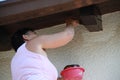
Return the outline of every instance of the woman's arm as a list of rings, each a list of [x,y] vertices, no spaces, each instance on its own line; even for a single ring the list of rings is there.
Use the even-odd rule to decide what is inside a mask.
[[[63,46],[66,44],[71,41],[74,35],[74,27],[71,26],[67,27],[64,31],[54,34],[48,35],[44,35],[40,36],[40,40],[39,40],[41,44],[42,48],[55,48]]]
[[[53,34],[47,35],[41,35],[32,40],[29,41],[27,45],[27,48],[33,51],[37,51],[40,49],[38,48],[42,48],[41,47],[45,49],[50,48],[55,48],[63,46],[72,40],[74,36],[74,27],[78,26],[78,22],[75,20],[71,20],[73,21],[69,21],[69,23],[66,23],[67,26],[65,30],[64,31]]]

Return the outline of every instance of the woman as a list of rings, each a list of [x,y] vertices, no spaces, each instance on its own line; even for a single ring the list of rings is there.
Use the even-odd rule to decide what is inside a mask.
[[[65,22],[67,22],[66,24],[67,26],[65,30],[64,31],[49,35],[42,35],[38,36],[33,30],[25,28],[17,31],[17,33],[16,31],[12,37],[12,43],[13,47],[16,52],[16,53],[11,62],[11,68],[12,76],[12,80],[57,80],[58,75],[57,72],[56,68],[54,66],[50,61],[47,56],[46,51],[45,53],[44,49],[55,48],[63,46],[72,40],[72,39],[74,35],[74,27],[78,26],[78,21],[73,19],[70,19]]]

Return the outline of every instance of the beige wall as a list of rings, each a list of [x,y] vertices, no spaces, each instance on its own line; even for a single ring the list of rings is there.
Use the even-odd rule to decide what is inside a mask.
[[[85,26],[80,25],[79,27],[75,29],[76,31],[75,37],[74,38],[70,43],[65,46],[55,49],[47,50],[48,56],[49,58],[57,68],[59,73],[63,68],[65,65],[70,64],[76,63],[81,65],[81,66],[85,68],[84,80],[120,80],[120,40],[120,10],[119,12],[109,13],[111,14],[106,14],[102,16],[103,22],[103,31],[97,32],[90,32],[83,27]],[[0,52],[0,80],[11,80],[10,69],[10,62],[11,58],[14,54],[14,52],[12,51],[9,51],[5,52]],[[43,34],[54,33],[60,31],[64,29],[64,24],[62,25],[55,26],[53,27],[40,30],[39,34]]]

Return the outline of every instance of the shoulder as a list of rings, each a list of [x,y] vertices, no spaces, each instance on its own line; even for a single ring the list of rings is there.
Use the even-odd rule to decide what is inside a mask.
[[[26,42],[26,45],[25,45],[27,49],[33,52],[36,52],[40,49],[42,49],[42,44],[40,39],[38,38],[36,38],[32,40]]]

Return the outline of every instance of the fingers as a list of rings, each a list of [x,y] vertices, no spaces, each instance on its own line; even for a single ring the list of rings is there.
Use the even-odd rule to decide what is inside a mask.
[[[79,20],[75,19],[77,18],[72,18],[70,17],[65,20],[67,26],[74,26],[75,27],[79,25]]]

